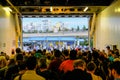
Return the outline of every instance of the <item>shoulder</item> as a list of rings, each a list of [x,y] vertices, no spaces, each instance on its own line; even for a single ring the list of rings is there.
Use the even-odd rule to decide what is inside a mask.
[[[15,80],[19,80],[19,76],[17,76],[13,79]]]
[[[103,80],[102,79],[99,75],[98,78],[99,80]]]
[[[101,80],[103,79],[99,76],[92,74],[92,76],[93,80]]]
[[[38,78],[40,80],[45,80],[45,78],[39,75],[36,76],[39,76],[35,78]]]
[[[35,76],[31,78],[30,76],[31,80],[37,79],[35,80],[45,80],[45,78],[41,76],[37,75],[36,76],[34,75]],[[24,75],[22,75],[22,79],[26,80],[29,79],[28,76]],[[19,75],[15,77],[14,80],[20,80],[20,75]]]

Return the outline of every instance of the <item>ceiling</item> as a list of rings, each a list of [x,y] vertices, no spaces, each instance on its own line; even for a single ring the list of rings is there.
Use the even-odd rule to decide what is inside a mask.
[[[19,12],[21,14],[23,15],[21,16],[27,17],[32,15],[32,17],[39,17],[45,15],[47,15],[47,17],[51,17],[51,16],[52,15],[56,15],[54,16],[52,16],[53,17],[55,17],[57,15],[80,15],[85,16],[89,15],[88,16],[93,14],[94,13],[98,13],[105,9],[108,6],[114,2],[116,0],[2,0],[1,2],[0,0],[0,4],[2,4],[4,6],[11,6],[12,10]],[[87,6],[88,8],[85,12],[84,10]]]
[[[111,2],[115,1],[113,0],[9,0],[14,6],[107,6],[111,4]],[[6,1],[8,0],[2,0],[0,2],[1,3],[3,3],[3,5],[7,5]]]

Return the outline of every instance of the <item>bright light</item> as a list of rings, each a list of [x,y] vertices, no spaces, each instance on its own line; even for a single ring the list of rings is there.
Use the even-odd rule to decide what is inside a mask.
[[[82,11],[86,12],[88,9],[88,7],[84,7],[86,8]]]
[[[50,9],[51,13],[53,10],[53,8],[51,6]]]
[[[120,12],[120,8],[118,8],[118,12]]]
[[[6,11],[13,12],[11,11],[13,10],[8,7],[6,7],[2,8]]]
[[[117,13],[120,13],[120,8],[115,8],[115,12]]]

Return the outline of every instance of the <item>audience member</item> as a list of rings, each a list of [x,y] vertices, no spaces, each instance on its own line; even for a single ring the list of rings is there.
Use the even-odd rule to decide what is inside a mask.
[[[94,74],[95,71],[97,67],[95,63],[93,62],[89,62],[87,65],[87,72],[91,74],[92,78],[92,80],[102,80],[102,78],[101,77]]]
[[[59,68],[60,72],[66,73],[68,71],[72,71],[74,69],[73,64],[74,60],[75,60],[77,55],[77,51],[75,50],[71,50],[70,53],[70,59],[64,61],[60,64]]]
[[[36,69],[37,61],[37,60],[34,56],[30,56],[27,60],[26,62],[26,66],[27,70],[26,71],[22,76],[17,76],[14,80],[19,80],[20,77],[21,77],[21,80],[44,80],[46,79],[41,76],[37,75],[35,70]]]
[[[85,61],[81,60],[83,59],[77,59],[79,60],[75,60],[73,64],[74,68],[72,71],[69,71],[64,74],[62,78],[62,80],[92,80],[92,78],[90,74],[85,71],[86,67],[86,65]]]
[[[120,80],[120,61],[114,61],[110,66],[111,72],[111,76],[115,77],[114,78],[114,80]]]

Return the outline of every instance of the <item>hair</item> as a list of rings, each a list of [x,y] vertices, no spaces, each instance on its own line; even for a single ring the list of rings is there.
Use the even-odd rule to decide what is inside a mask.
[[[42,54],[43,53],[42,50],[41,51],[40,49],[35,52],[37,53],[41,53]]]
[[[64,50],[63,53],[66,57],[67,56],[69,55],[69,51],[68,50]]]
[[[110,49],[110,46],[106,46],[107,49]]]
[[[1,52],[0,54],[3,55],[4,55],[4,52]]]
[[[14,48],[13,50],[12,48],[11,54],[15,54]]]
[[[46,49],[43,49],[42,54],[45,55],[46,53]]]
[[[88,71],[92,71],[96,69],[97,67],[95,63],[93,62],[89,62],[87,65],[87,69]]]
[[[23,60],[23,55],[21,54],[17,54],[16,56],[16,60]]]
[[[93,58],[95,59],[99,58],[99,53],[97,51],[93,51],[92,54]]]
[[[86,64],[84,60],[80,59],[78,59],[74,61],[73,65],[74,67],[78,67],[78,66],[82,67]]]
[[[55,58],[56,57],[60,57],[61,56],[61,52],[59,50],[55,50],[54,53]]]
[[[71,50],[70,53],[70,58],[71,60],[75,60],[77,55],[77,51],[75,50]]]
[[[28,58],[26,62],[26,67],[29,69],[27,70],[31,70],[35,69],[36,65],[37,65],[37,61],[36,57],[32,56],[28,57]]]
[[[21,49],[20,48],[16,48],[16,53],[21,53]]]

